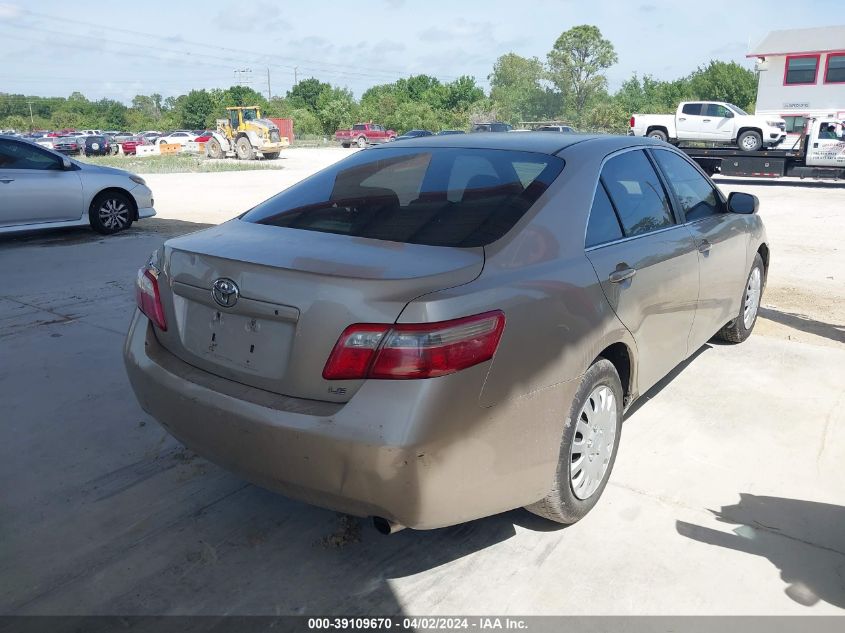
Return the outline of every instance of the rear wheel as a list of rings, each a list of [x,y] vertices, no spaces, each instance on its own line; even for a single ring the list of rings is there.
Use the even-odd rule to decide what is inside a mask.
[[[219,142],[214,138],[210,138],[206,145],[206,148],[208,156],[213,159],[218,159],[223,158],[223,153],[222,148]]]
[[[743,297],[737,317],[726,325],[717,333],[717,337],[728,342],[739,343],[744,341],[750,336],[756,322],[765,282],[765,267],[762,259],[758,252],[755,257],[743,291]]]
[[[89,220],[92,227],[96,232],[107,235],[115,233],[128,228],[132,224],[134,212],[132,204],[126,195],[118,192],[105,192],[94,199],[89,210]]]
[[[546,497],[525,508],[533,513],[559,523],[572,524],[584,517],[597,502],[605,488],[615,461],[621,430],[624,394],[619,376],[613,364],[604,358],[599,358],[585,373],[570,407],[564,428],[559,455],[559,460],[551,490]]]
[[[242,160],[251,160],[253,157],[253,149],[249,140],[244,136],[237,139],[235,148],[236,150],[237,157]]]
[[[737,140],[737,145],[739,149],[749,152],[758,151],[762,146],[762,140],[761,136],[758,132],[750,130],[742,133]]]
[[[649,132],[647,136],[651,138],[657,139],[663,141],[668,141],[668,135],[663,131],[659,129],[656,129]]]
[[[263,154],[264,158],[270,160],[276,159],[280,156],[280,152],[267,152]]]
[[[356,143],[359,148],[365,148],[367,144],[367,141],[365,137],[362,136],[357,139],[357,143]]]

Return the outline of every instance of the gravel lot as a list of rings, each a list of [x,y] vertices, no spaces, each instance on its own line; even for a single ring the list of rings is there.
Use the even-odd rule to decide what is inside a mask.
[[[650,391],[627,417],[616,467],[601,504],[581,523],[562,529],[520,510],[446,529],[381,536],[363,522],[301,504],[245,483],[181,447],[137,406],[122,368],[121,344],[134,304],[132,284],[136,269],[165,238],[226,220],[303,177],[355,150],[289,149],[281,170],[211,174],[148,175],[159,216],[136,225],[130,232],[105,239],[85,229],[0,238],[0,267],[6,276],[0,294],[0,482],[0,614],[286,614],[290,613],[395,614],[845,614],[845,348],[845,188],[842,184],[719,180],[721,188],[758,194],[771,241],[772,265],[760,319],[752,339],[737,347],[711,342]]]

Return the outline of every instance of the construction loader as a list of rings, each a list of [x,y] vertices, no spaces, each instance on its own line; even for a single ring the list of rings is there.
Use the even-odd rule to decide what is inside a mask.
[[[279,128],[270,120],[262,118],[260,110],[256,105],[248,107],[226,107],[227,119],[217,119],[217,128],[206,143],[206,153],[211,158],[236,157],[242,160],[249,160],[261,157],[272,159],[277,158],[283,148],[288,147],[290,143],[288,138],[280,136]]]

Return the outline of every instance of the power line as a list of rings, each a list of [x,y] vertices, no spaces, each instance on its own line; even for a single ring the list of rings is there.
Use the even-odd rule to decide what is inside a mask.
[[[360,66],[362,65],[341,64],[310,59],[293,57],[214,45],[210,45],[206,43],[180,39],[186,44],[236,53],[271,58],[283,59],[306,64],[312,66],[334,67],[344,69],[369,70],[381,75],[406,76],[412,74],[406,71]],[[99,28],[108,31],[122,32],[165,41],[173,41],[166,36],[148,33],[120,27],[113,27],[81,20],[56,16],[21,8],[21,12],[33,16],[66,23],[70,22],[94,28]],[[443,77],[451,79],[457,79],[457,77],[444,75]],[[314,68],[305,68],[311,70]]]
[[[190,64],[211,66],[216,68],[231,67],[232,62],[238,62],[248,64],[254,61],[245,59],[194,52],[178,49],[166,48],[159,46],[155,50],[162,52],[171,53],[180,57],[170,60],[147,53],[140,52],[131,45],[121,41],[100,37],[96,41],[124,48],[120,55],[145,59],[151,59],[159,62],[180,63],[184,64],[184,56],[190,56]],[[66,32],[40,27],[5,23],[0,24],[0,28],[7,28],[27,30],[62,37],[69,37]],[[387,77],[374,75],[370,73],[330,71],[322,70],[318,72],[324,75],[334,75],[343,77],[357,76],[377,79],[384,82]],[[85,50],[102,53],[102,49],[87,43],[83,44],[74,40],[71,46],[78,50]],[[5,34],[4,37],[32,42],[30,38]],[[220,61],[214,63],[201,61],[195,58],[203,58]],[[269,64],[275,67],[289,69],[292,67],[276,64]],[[297,67],[293,67],[295,74]],[[397,79],[391,75],[390,79]],[[128,46],[131,50],[125,51]]]

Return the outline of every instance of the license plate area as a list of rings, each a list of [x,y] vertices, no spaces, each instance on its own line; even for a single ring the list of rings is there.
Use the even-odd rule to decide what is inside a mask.
[[[272,379],[280,379],[284,376],[295,326],[291,323],[269,320],[251,316],[228,313],[200,304],[189,302],[183,340],[183,344],[188,351],[216,364],[235,370]]]

